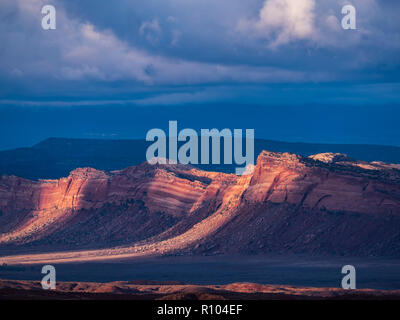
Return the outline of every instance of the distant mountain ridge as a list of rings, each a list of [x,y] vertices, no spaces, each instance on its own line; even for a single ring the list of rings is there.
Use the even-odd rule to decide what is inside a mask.
[[[31,147],[0,151],[0,175],[7,174],[35,180],[40,179],[56,179],[67,176],[74,168],[89,167],[104,171],[120,170],[129,166],[137,165],[145,161],[146,148],[152,143],[144,140],[112,140],[88,139],[49,138]],[[277,152],[288,152],[306,156],[328,152],[347,154],[350,158],[367,161],[382,161],[386,163],[400,163],[400,147],[390,146],[367,145],[295,143],[255,139],[255,156],[266,150]],[[229,173],[234,173],[234,165],[197,165],[199,169]]]

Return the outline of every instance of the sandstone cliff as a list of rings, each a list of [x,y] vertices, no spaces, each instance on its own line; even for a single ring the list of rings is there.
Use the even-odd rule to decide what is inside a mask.
[[[259,156],[253,173],[241,177],[230,174],[202,171],[185,165],[151,165],[146,163],[119,171],[105,172],[89,168],[75,169],[68,177],[57,180],[31,181],[12,176],[2,176],[0,180],[0,249],[5,253],[32,250],[49,251],[95,249],[88,254],[93,258],[98,255],[173,254],[195,254],[282,252],[353,255],[400,255],[400,165],[390,165],[379,162],[370,163],[352,160],[344,155],[327,154],[304,157],[293,154],[263,151]]]

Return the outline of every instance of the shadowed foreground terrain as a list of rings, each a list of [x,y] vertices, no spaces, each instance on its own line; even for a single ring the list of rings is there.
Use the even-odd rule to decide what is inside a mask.
[[[56,290],[43,290],[39,281],[0,280],[0,300],[27,299],[34,299],[47,300],[51,299],[64,300],[99,300],[103,299],[128,300],[241,300],[313,300],[317,299],[340,300],[372,300],[389,299],[400,300],[400,290],[384,291],[367,289],[357,290],[347,290],[332,288],[315,288],[273,285],[263,285],[251,283],[235,283],[224,285],[194,285],[174,283],[160,283],[148,281],[142,282],[141,281],[100,283],[82,282],[58,282]]]

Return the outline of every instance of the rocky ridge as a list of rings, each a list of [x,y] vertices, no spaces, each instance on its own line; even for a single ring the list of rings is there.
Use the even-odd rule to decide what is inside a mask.
[[[118,171],[105,172],[89,168],[75,169],[68,177],[57,180],[32,181],[12,176],[2,176],[0,180],[0,251],[15,250],[30,251],[36,248],[41,251],[84,250],[86,258],[95,259],[99,256],[128,257],[133,255],[160,254],[213,254],[235,252],[245,253],[286,252],[351,255],[400,255],[400,172],[398,166],[376,162],[355,161],[341,154],[327,154],[304,157],[293,154],[262,151],[253,172],[245,176],[203,171],[188,166],[175,164],[157,165],[144,164]],[[72,253],[61,259],[77,259],[83,255]],[[51,260],[51,253],[41,258]],[[9,261],[20,261],[10,257]],[[26,256],[20,262],[30,258]]]

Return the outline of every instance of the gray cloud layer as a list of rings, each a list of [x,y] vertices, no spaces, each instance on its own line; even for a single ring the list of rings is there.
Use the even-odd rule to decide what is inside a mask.
[[[165,99],[176,102],[218,97],[218,91],[206,86],[222,86],[241,84],[278,84],[330,83],[335,82],[357,84],[391,83],[398,82],[400,42],[399,4],[395,1],[353,0],[357,10],[357,30],[344,30],[340,27],[341,7],[347,2],[339,0],[316,1],[312,0],[254,0],[186,1],[182,0],[116,1],[67,1],[57,0],[53,2],[57,10],[57,30],[45,31],[41,29],[41,8],[48,1],[40,0],[3,0],[0,4],[0,99],[8,103],[16,98],[23,99],[67,97],[90,99],[99,95],[111,99],[139,92],[145,96],[138,98],[139,102],[162,103]],[[229,98],[229,92],[225,89],[219,92]],[[193,86],[201,86],[202,90],[193,92]],[[391,101],[397,101],[397,94]]]

